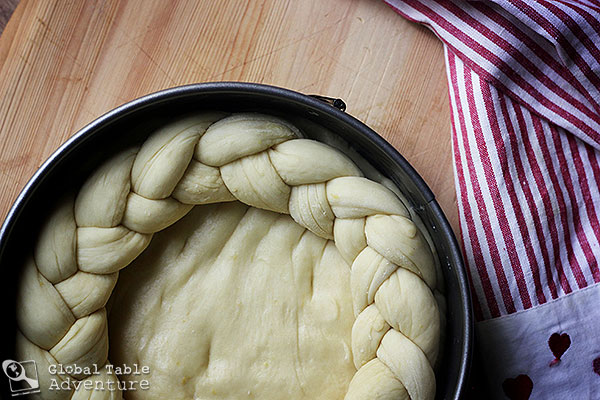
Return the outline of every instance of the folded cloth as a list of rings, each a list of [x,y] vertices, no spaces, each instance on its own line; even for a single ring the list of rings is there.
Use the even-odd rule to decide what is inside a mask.
[[[596,1],[466,1],[386,0],[403,17],[428,26],[444,42],[453,131],[454,170],[462,243],[472,291],[477,333],[491,391],[494,397],[502,399],[553,398],[600,398],[600,341],[596,336],[600,329],[600,206],[600,3]]]

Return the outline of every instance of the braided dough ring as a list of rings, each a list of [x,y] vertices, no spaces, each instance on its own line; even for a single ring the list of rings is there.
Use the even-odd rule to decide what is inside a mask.
[[[429,244],[398,197],[383,185],[364,178],[356,165],[342,153],[323,143],[303,138],[301,132],[287,121],[262,114],[236,114],[206,113],[181,119],[154,132],[140,148],[127,150],[107,161],[87,180],[76,197],[67,199],[49,219],[42,230],[33,255],[26,262],[18,302],[18,352],[23,359],[36,359],[42,382],[49,365],[109,366],[106,304],[117,281],[119,272],[145,250],[155,233],[175,223],[197,205],[238,200],[253,207],[290,215],[300,225],[321,238],[333,240],[338,251],[351,268],[350,283],[355,320],[351,335],[353,361],[357,371],[349,385],[345,399],[433,399],[435,394],[434,366],[438,358],[442,315],[438,306],[439,269]],[[81,385],[79,391],[45,391],[42,398],[103,399],[122,398],[119,391],[92,392]],[[71,378],[82,381],[115,378],[103,367],[101,375],[72,374]]]

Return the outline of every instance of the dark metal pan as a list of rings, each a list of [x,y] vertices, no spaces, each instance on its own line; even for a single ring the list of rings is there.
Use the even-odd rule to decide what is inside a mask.
[[[0,231],[0,263],[3,273],[2,291],[5,319],[4,332],[16,332],[15,301],[18,278],[24,255],[30,253],[42,220],[50,211],[58,199],[75,191],[92,170],[117,150],[140,141],[159,121],[195,110],[260,111],[307,120],[324,127],[339,136],[382,174],[394,182],[403,192],[415,212],[421,217],[436,245],[445,280],[447,308],[446,344],[442,362],[437,372],[437,399],[459,399],[466,383],[472,352],[472,333],[473,325],[470,299],[465,270],[459,246],[448,222],[429,187],[407,161],[388,143],[366,125],[341,110],[343,102],[314,97],[281,88],[251,83],[218,82],[182,86],[151,94],[123,105],[97,119],[79,131],[62,146],[44,163],[27,184],[11,209]],[[9,341],[3,348],[3,359],[12,358],[14,344]]]

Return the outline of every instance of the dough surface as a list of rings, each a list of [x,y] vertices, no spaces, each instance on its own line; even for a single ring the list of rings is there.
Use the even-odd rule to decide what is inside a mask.
[[[354,319],[350,286],[350,268],[331,241],[320,238],[299,225],[289,216],[250,207],[238,202],[196,206],[188,215],[169,228],[155,235],[151,244],[130,266],[122,271],[113,295],[109,312],[110,359],[116,365],[137,363],[150,368],[148,391],[127,392],[123,395],[129,399],[222,399],[245,398],[268,399],[343,399],[355,370],[351,353],[351,335]],[[123,379],[140,379],[132,376]]]

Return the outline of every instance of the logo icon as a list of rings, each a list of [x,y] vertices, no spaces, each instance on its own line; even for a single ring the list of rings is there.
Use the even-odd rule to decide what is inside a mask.
[[[10,389],[12,396],[27,395],[25,394],[39,393],[40,391],[37,372],[37,367],[34,360],[20,361],[21,362],[8,359],[2,362],[2,368],[9,381]]]

